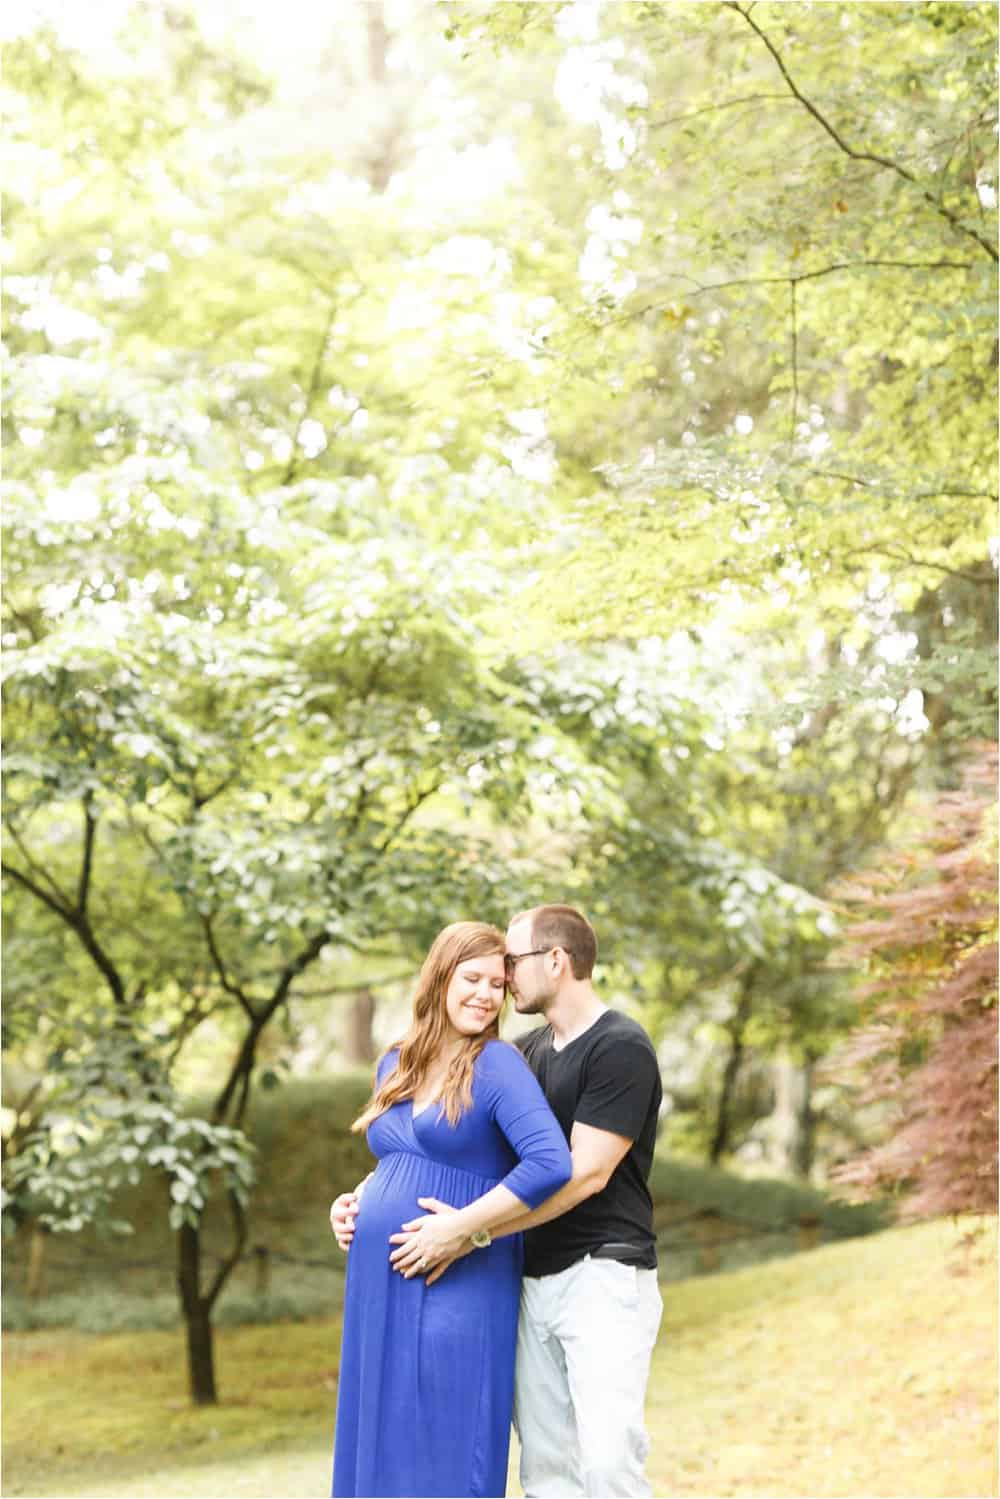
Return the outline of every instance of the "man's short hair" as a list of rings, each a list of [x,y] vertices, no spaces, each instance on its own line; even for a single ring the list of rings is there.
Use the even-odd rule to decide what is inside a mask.
[[[568,954],[574,979],[585,979],[591,977],[597,958],[597,941],[595,931],[582,913],[568,905],[553,904],[536,907],[518,914],[511,923],[527,918],[531,921],[532,946],[546,950],[553,947],[560,947]]]

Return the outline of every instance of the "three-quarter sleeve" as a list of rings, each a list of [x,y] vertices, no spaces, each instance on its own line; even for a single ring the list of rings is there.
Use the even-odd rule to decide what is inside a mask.
[[[572,1174],[572,1163],[566,1138],[531,1069],[516,1048],[501,1040],[488,1043],[480,1058],[481,1074],[492,1116],[518,1158],[518,1164],[499,1182],[530,1209],[535,1208],[568,1182]]]

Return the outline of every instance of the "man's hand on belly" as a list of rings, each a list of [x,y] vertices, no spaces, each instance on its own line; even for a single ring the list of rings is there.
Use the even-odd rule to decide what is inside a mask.
[[[408,1279],[417,1274],[427,1273],[427,1285],[432,1284],[455,1259],[468,1252],[472,1247],[464,1229],[456,1229],[447,1220],[459,1211],[450,1205],[433,1198],[418,1198],[418,1204],[428,1210],[426,1215],[403,1224],[398,1232],[390,1236],[390,1243],[399,1246],[390,1253],[390,1263]]]

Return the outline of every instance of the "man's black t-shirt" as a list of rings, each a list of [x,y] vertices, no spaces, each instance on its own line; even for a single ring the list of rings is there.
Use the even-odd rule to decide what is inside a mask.
[[[575,1121],[629,1138],[634,1142],[612,1174],[605,1188],[554,1220],[524,1233],[525,1274],[534,1277],[557,1273],[593,1252],[618,1245],[618,1257],[648,1268],[656,1268],[656,1245],[647,1180],[651,1166],[662,1090],[654,1048],[645,1031],[632,1018],[608,1009],[584,1032],[557,1052],[550,1025],[543,1026],[516,1039],[568,1140]]]

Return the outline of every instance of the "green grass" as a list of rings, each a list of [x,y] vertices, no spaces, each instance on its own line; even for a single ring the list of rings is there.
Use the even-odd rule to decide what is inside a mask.
[[[665,1313],[650,1384],[651,1474],[659,1496],[922,1496],[956,1499],[995,1495],[996,1253],[993,1227],[966,1264],[955,1252],[956,1229],[934,1223],[838,1243],[780,1261],[664,1287]],[[321,1495],[327,1492],[337,1370],[338,1318],[302,1324],[219,1329],[217,1357],[223,1405],[198,1412],[187,1407],[180,1334],[161,1332],[94,1337],[50,1330],[8,1335],[6,1347],[6,1495],[116,1499]]]

